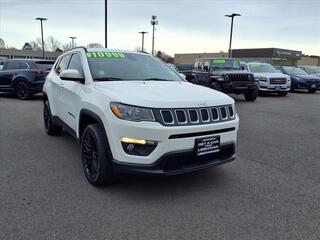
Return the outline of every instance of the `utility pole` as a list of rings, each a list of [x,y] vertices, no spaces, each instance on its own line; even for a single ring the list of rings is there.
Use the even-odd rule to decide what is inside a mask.
[[[138,33],[142,34],[142,49],[141,47],[142,50],[140,51],[144,52],[144,35],[148,33],[149,32],[143,31],[142,31]]]
[[[107,0],[105,0],[105,48],[107,48],[107,31],[108,33],[107,28]]]
[[[241,15],[236,13],[233,13],[229,15],[224,15],[227,17],[231,18],[231,27],[230,34],[229,49],[229,58],[232,58],[232,43],[233,27],[234,17],[238,16],[242,16]]]
[[[36,18],[35,19],[35,20],[39,20],[41,24],[41,31],[42,47],[42,56],[43,60],[45,57],[44,48],[44,44],[43,29],[43,21],[47,21],[49,19],[42,17],[38,17]]]
[[[158,24],[157,16],[153,15],[151,20],[151,24],[153,27],[152,42],[152,55],[154,55],[154,37],[155,25],[159,25]]]

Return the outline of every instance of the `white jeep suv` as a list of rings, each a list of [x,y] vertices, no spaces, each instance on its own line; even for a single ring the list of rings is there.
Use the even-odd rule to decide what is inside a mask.
[[[71,134],[81,143],[81,156],[85,175],[89,182],[95,185],[102,185],[108,183],[116,173],[123,170],[138,173],[164,175],[171,175],[199,170],[229,162],[235,159],[235,149],[239,119],[236,113],[233,99],[222,93],[211,89],[186,82],[178,74],[159,59],[148,54],[128,51],[104,49],[87,49],[80,46],[61,55],[48,75],[43,89],[44,95],[44,123],[46,131],[50,135],[59,135],[63,129]]]
[[[257,81],[258,88],[259,92],[263,92],[278,93],[278,95],[283,96],[287,95],[290,90],[291,84],[290,76],[286,75],[282,73],[270,64],[266,63],[251,62],[247,63],[242,63],[241,65],[243,69],[248,71],[254,74],[254,76]]]

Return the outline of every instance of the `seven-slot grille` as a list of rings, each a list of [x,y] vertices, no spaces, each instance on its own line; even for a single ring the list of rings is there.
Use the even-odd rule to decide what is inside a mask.
[[[227,74],[228,78],[227,76],[228,80],[233,81],[248,81],[252,80],[250,75],[248,74]]]
[[[285,78],[270,78],[270,84],[286,84],[287,83],[287,79]]]
[[[157,121],[166,126],[188,125],[192,125],[213,123],[231,120],[235,119],[235,114],[232,105],[226,105],[222,106],[211,107],[191,108],[167,109],[155,109],[155,114]]]

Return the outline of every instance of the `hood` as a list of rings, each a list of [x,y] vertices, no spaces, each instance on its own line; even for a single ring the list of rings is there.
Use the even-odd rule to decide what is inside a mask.
[[[252,74],[245,70],[234,70],[222,69],[220,70],[211,71],[212,74],[215,75],[231,74]]]
[[[254,73],[255,78],[256,77],[260,77],[273,78],[288,78],[289,76],[282,73]]]
[[[291,77],[302,78],[300,79],[307,80],[313,80],[320,81],[320,77],[311,75],[291,75]]]
[[[146,107],[159,108],[175,108],[211,106],[230,104],[234,103],[234,100],[227,95],[221,92],[205,87],[182,81],[111,81],[107,82],[96,82],[94,87],[111,98],[111,101],[115,101],[127,104]]]

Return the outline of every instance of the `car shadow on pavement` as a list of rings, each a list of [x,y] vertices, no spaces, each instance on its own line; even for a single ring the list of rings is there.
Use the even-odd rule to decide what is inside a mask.
[[[43,97],[42,93],[39,93],[34,95],[29,98],[31,99],[25,100],[21,100],[16,97],[15,94],[11,93],[0,93],[0,98],[15,99],[21,101],[26,101],[41,100],[43,99]]]
[[[209,191],[209,188],[221,188],[226,187],[228,178],[232,177],[230,172],[228,173],[227,169],[222,166],[197,172],[184,174],[173,176],[165,176],[161,177],[149,176],[120,175],[116,178],[115,182],[101,189],[106,192],[111,192],[115,194],[125,195],[122,197],[134,197],[138,199],[144,199],[147,197],[154,199],[167,199],[171,196],[190,194],[194,194],[197,192],[204,192]]]

